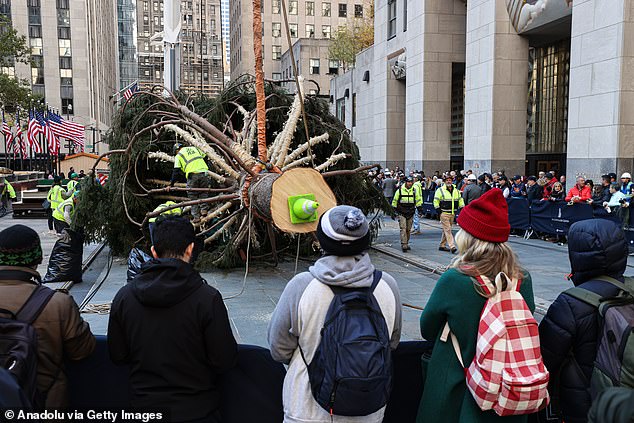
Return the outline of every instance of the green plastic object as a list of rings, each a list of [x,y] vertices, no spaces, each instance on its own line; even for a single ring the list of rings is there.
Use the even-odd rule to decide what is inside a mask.
[[[304,195],[289,196],[288,199],[289,209],[291,222],[294,224],[306,223],[316,221],[318,216],[317,211],[319,203],[315,201],[315,194],[302,194]]]

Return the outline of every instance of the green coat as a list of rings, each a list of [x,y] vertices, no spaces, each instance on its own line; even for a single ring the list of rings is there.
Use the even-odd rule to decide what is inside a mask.
[[[444,325],[448,321],[449,325],[459,342],[465,365],[470,364],[474,357],[480,314],[487,300],[475,291],[471,278],[454,269],[449,269],[439,279],[420,318],[421,335],[428,340],[435,340],[435,345],[428,368],[424,391],[419,408],[417,423],[441,423],[486,422],[500,421],[507,422],[527,422],[527,416],[498,417],[493,411],[482,412],[466,386],[464,371],[457,358],[450,341],[446,343],[439,340]],[[532,312],[535,308],[530,275],[526,271],[526,275],[520,286],[520,291]]]

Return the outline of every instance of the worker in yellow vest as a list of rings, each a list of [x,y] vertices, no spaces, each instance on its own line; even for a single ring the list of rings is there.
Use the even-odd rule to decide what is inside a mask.
[[[392,203],[392,205],[398,214],[400,232],[400,236],[402,251],[405,252],[411,250],[409,243],[410,235],[413,222],[413,217],[416,212],[416,209],[422,207],[422,198],[417,188],[413,187],[413,180],[411,177],[407,177],[404,184],[396,190]]]
[[[75,212],[78,201],[79,192],[75,192],[70,198],[66,199],[59,204],[53,212],[53,217],[56,231],[58,235],[61,235],[64,230],[70,228]]]
[[[157,220],[161,220],[165,218],[182,215],[182,208],[179,207],[161,212],[159,216],[150,218],[148,221],[149,223],[148,227],[152,244],[153,244],[153,234],[156,224]],[[154,209],[154,212],[160,212],[160,211],[176,204],[174,201],[168,201],[162,204],[161,204]]]
[[[17,197],[14,189],[10,183],[5,178],[0,186],[1,195],[0,195],[3,208],[8,209],[9,201],[15,201]]]
[[[433,203],[435,208],[439,214],[443,232],[439,248],[440,251],[445,251],[453,253],[457,251],[452,233],[452,223],[456,214],[460,208],[464,207],[464,200],[460,192],[453,183],[453,177],[449,175],[445,177],[445,184],[440,187],[436,190]]]
[[[180,143],[176,143],[174,146],[175,162],[170,187],[173,187],[179,172],[184,173],[187,180],[187,188],[209,188],[208,167],[205,161],[205,156],[198,148],[190,146],[184,146]],[[195,223],[200,220],[201,214],[206,215],[209,207],[207,203],[202,205],[193,205],[191,208],[192,215]],[[194,192],[188,191],[187,195],[189,199],[195,200],[208,198],[209,192]]]
[[[55,175],[52,187],[48,190],[47,199],[49,206],[46,210],[48,220],[49,234],[55,234],[54,227],[54,222],[53,213],[62,202],[71,196],[61,187],[61,178]]]
[[[69,176],[69,180],[70,179],[67,184],[67,194],[71,195],[76,191],[78,190],[78,182],[79,178],[77,174],[77,173],[72,172]]]

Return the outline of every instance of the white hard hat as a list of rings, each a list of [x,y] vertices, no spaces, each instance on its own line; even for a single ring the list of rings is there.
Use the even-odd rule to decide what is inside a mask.
[[[470,180],[475,181],[477,180],[477,176],[476,178],[475,173],[474,175],[473,173],[469,175],[467,179]]]
[[[630,173],[626,172],[621,175],[621,179],[627,178],[628,179],[632,179]]]

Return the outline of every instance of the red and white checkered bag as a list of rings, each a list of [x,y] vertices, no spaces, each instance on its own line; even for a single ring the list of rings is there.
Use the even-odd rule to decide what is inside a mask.
[[[493,409],[499,416],[532,414],[545,407],[549,401],[548,390],[549,374],[543,363],[540,348],[538,325],[519,291],[521,281],[511,280],[503,273],[499,273],[494,284],[484,276],[476,278],[485,291],[489,293],[495,290],[496,294],[488,299],[481,314],[475,356],[469,367],[465,369],[467,386],[479,407],[484,411]],[[464,368],[460,349],[457,339],[446,324],[440,340],[446,341],[449,335],[459,360]],[[507,289],[502,291],[503,277],[507,279]]]

